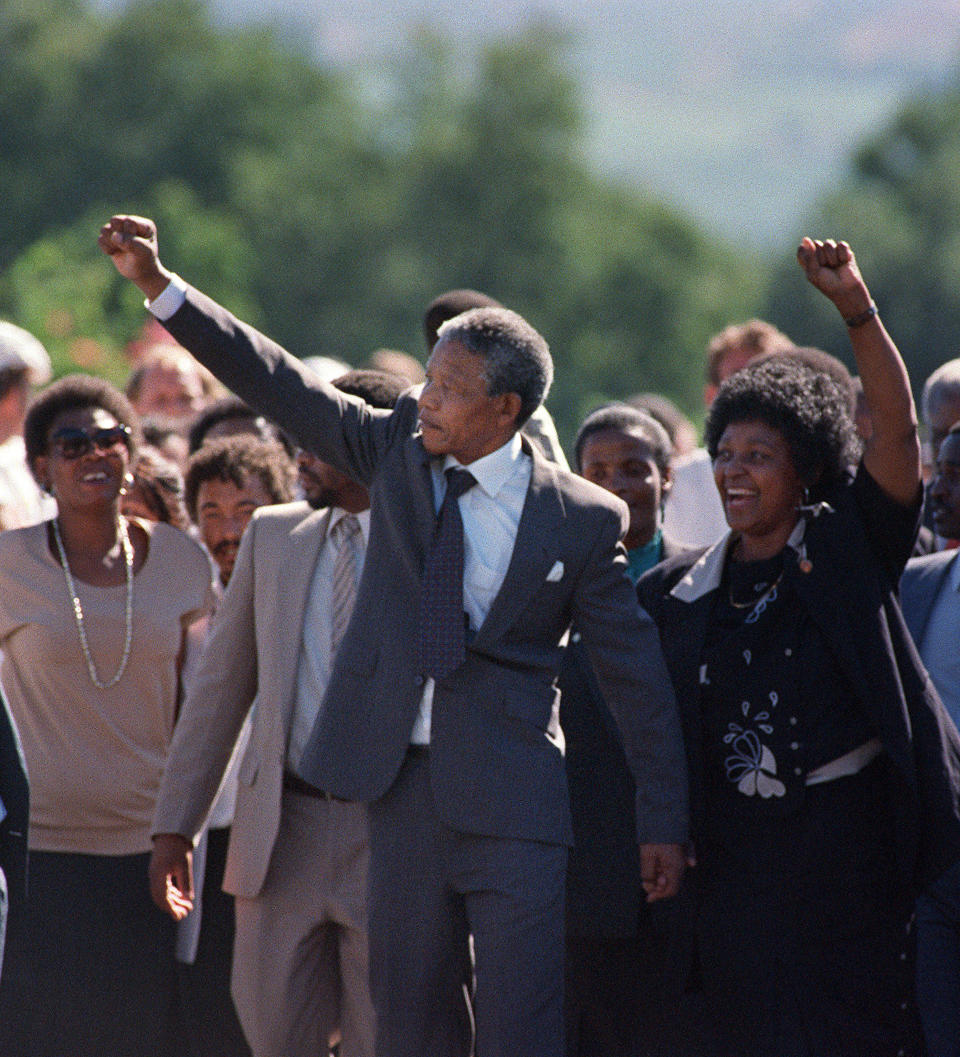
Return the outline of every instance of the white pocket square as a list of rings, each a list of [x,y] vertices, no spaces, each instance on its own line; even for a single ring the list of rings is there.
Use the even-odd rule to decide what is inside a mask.
[[[563,562],[558,560],[554,564],[550,570],[546,578],[546,582],[558,582],[563,578],[564,568]]]

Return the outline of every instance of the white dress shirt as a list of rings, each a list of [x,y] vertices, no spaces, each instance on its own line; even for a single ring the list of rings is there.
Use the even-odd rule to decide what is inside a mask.
[[[337,556],[342,545],[339,533],[332,530],[348,512],[335,506],[331,511],[326,538],[317,558],[313,572],[305,609],[287,751],[287,766],[296,773],[329,681],[334,660],[331,647],[333,599],[333,577]],[[369,509],[355,515],[361,530],[353,539],[358,579],[361,573],[370,531],[370,514]]]
[[[439,513],[446,491],[445,471],[451,467],[465,468],[478,482],[458,499],[464,534],[464,608],[473,632],[480,628],[502,584],[512,556],[519,523],[531,478],[532,466],[530,457],[523,451],[519,434],[515,435],[502,447],[464,467],[452,456],[434,460],[431,469],[435,508]],[[412,744],[429,744],[430,726],[434,681],[428,678],[411,736]]]

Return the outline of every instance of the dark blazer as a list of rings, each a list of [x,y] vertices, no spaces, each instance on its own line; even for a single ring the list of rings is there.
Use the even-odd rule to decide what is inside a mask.
[[[952,562],[960,557],[960,550],[949,550],[914,558],[909,561],[903,574],[900,587],[902,611],[911,634],[918,647],[922,641],[933,606],[942,587],[949,574]]]
[[[901,612],[897,594],[898,582],[913,543],[917,512],[891,503],[861,466],[855,482],[836,489],[828,505],[807,519],[802,544],[788,545],[785,571],[810,615],[820,628],[895,766],[900,785],[894,797],[899,860],[903,876],[922,887],[960,858],[960,740],[918,657]],[[643,577],[638,587],[640,600],[657,622],[679,702],[690,767],[691,812],[695,836],[704,809],[701,758],[699,663],[716,589],[694,596],[693,584],[710,565],[721,566],[729,540],[727,536],[708,550],[662,563]]]
[[[25,895],[27,860],[27,841],[29,810],[29,791],[26,767],[18,735],[5,699],[0,693],[0,797],[7,814],[0,824],[0,865],[6,878],[12,904]]]
[[[637,648],[647,616],[638,612],[619,541],[627,527],[627,509],[616,497],[548,463],[525,442],[533,470],[508,571],[487,617],[468,647],[465,663],[436,685],[432,710],[430,776],[438,816],[460,832],[552,842],[570,841],[570,822],[555,678],[561,655],[560,640],[574,619],[582,631],[601,690],[619,725],[636,788],[637,831],[640,841],[677,842],[686,837],[686,774],[675,704],[655,692],[665,674],[660,657],[641,656]],[[289,431],[308,449],[370,488],[371,533],[353,619],[338,652],[329,687],[301,769],[308,781],[345,799],[375,800],[392,785],[405,756],[425,681],[418,668],[418,624],[422,571],[436,521],[429,459],[420,439],[416,399],[403,395],[392,412],[377,410],[332,388],[269,340],[191,288],[185,303],[164,326],[237,394]]]

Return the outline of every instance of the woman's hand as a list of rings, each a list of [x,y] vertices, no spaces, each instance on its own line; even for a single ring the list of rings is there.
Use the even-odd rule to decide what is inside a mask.
[[[658,844],[646,843],[639,846],[642,885],[646,894],[647,903],[675,896],[679,889],[686,866],[696,864],[691,852],[676,844]]]
[[[852,250],[847,242],[831,240],[815,240],[804,237],[797,251],[798,261],[811,284],[832,301],[845,319],[853,319],[869,309],[872,303],[869,291],[862,277]]]

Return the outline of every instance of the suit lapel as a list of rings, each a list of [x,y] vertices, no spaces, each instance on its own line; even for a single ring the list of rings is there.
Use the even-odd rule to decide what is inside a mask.
[[[518,527],[510,562],[502,584],[474,641],[476,649],[499,637],[513,622],[545,580],[559,553],[559,526],[564,512],[554,467],[524,442],[524,449],[532,456],[531,478]]]
[[[434,498],[430,456],[423,447],[419,434],[407,438],[405,442],[407,449],[407,460],[412,469],[410,476],[410,510],[404,512],[409,515],[424,556],[429,548],[436,525],[437,515]]]

